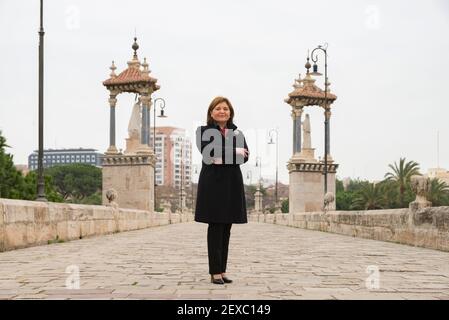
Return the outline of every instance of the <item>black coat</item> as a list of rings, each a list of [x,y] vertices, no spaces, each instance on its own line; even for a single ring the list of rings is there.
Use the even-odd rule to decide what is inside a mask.
[[[247,223],[247,218],[246,203],[242,173],[241,174],[240,165],[248,161],[248,157],[244,157],[235,153],[235,147],[245,148],[249,150],[242,132],[233,124],[228,125],[228,131],[225,138],[221,133],[218,125],[214,125],[202,126],[198,127],[196,134],[196,140],[198,149],[202,154],[203,158],[201,171],[199,176],[197,197],[195,213],[195,221],[207,223]],[[220,152],[222,164],[216,164],[211,162],[212,158],[220,158]]]

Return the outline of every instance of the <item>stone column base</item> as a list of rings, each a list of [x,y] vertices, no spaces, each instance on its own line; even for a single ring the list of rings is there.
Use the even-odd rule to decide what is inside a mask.
[[[322,211],[324,206],[324,164],[315,162],[311,163],[298,161],[293,157],[289,162],[287,167],[289,171],[289,211],[292,213],[307,212]],[[335,195],[336,185],[335,180],[337,164],[328,164],[328,191]],[[335,210],[336,205],[335,201],[328,206],[327,211]]]
[[[107,190],[112,189],[116,190],[118,196],[116,200],[120,208],[139,209],[154,212],[154,156],[151,151],[151,154],[115,155],[110,155],[106,154],[103,158],[103,167],[102,171],[103,183],[103,194],[102,201],[104,205],[108,203],[106,196]]]
[[[105,153],[107,155],[112,155],[119,154],[118,149],[117,150],[116,146],[110,146]]]

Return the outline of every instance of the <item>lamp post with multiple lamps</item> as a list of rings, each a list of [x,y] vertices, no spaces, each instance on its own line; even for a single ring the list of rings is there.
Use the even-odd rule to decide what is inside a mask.
[[[156,115],[157,101],[161,101],[162,103],[160,107],[160,115],[157,116],[160,118],[164,118],[168,117],[164,114],[165,103],[164,99],[159,97],[155,99],[153,103],[154,105],[153,129],[153,151],[155,158],[156,156]],[[154,204],[156,207],[156,189],[157,185],[156,180],[156,175],[154,178]],[[155,175],[156,173],[156,167],[155,169]]]
[[[38,103],[39,132],[38,134],[39,138],[38,145],[39,143],[38,158],[38,172],[37,195],[37,201],[47,201],[45,194],[45,186],[43,174],[43,128],[44,124],[43,109],[43,89],[44,67],[44,35],[45,33],[43,27],[43,0],[40,0],[40,18],[39,41],[39,92]]]
[[[270,141],[269,140],[268,144],[276,144],[276,173],[275,192],[275,210],[277,210],[279,206],[278,205],[278,135],[279,133],[277,127],[276,129],[272,129],[269,131]],[[273,138],[271,134],[276,133],[276,142],[273,142]]]
[[[320,45],[313,49],[311,53],[311,58],[314,63],[313,66],[313,71],[311,75],[319,76],[323,74],[318,72],[318,67],[317,63],[318,59],[318,54],[314,55],[315,51],[320,51],[324,53],[325,71],[324,78],[324,84],[325,88],[324,97],[325,121],[325,135],[324,168],[324,194],[328,193],[327,192],[327,187],[328,183],[327,179],[328,169],[327,163],[328,165],[329,143],[329,127],[330,109],[327,103],[328,84],[327,67],[327,42],[324,46]]]

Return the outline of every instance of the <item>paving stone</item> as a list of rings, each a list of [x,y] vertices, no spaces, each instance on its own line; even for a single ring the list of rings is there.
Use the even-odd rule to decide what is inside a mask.
[[[218,286],[210,283],[206,238],[208,225],[191,222],[79,240],[48,246],[39,246],[0,253],[0,299],[193,299],[234,299],[238,300],[297,299],[449,299],[449,253],[440,251],[385,242],[261,223],[252,223],[232,226],[227,273],[234,283]],[[80,290],[66,290],[65,283],[70,275],[65,269],[72,264],[79,267]],[[366,281],[371,276],[367,271],[367,266],[377,266],[379,270],[379,289],[367,290]]]

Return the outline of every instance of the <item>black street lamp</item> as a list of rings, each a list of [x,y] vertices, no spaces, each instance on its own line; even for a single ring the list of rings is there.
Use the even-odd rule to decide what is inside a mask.
[[[276,143],[276,175],[275,194],[275,206],[277,209],[278,205],[278,133],[279,135],[277,128],[276,129],[272,129],[269,131],[270,141],[268,144],[274,144],[272,135],[275,131],[276,135],[276,140],[275,145]]]
[[[252,182],[252,171],[249,170],[247,173],[247,179],[249,179],[250,183],[251,186]]]
[[[160,118],[164,118],[168,117],[164,114],[165,102],[166,101],[162,98],[156,98],[153,103],[154,104],[153,131],[153,150],[155,155],[156,153],[156,149],[155,151],[156,143],[156,106],[157,108],[156,102],[161,100],[162,104],[160,107],[160,115],[157,116]]]
[[[153,103],[154,105],[153,130],[153,150],[155,158],[156,158],[156,109],[157,105],[156,102],[161,100],[162,104],[160,107],[160,115],[157,116],[160,118],[164,118],[168,117],[164,114],[165,102],[166,101],[162,98],[156,98]],[[155,169],[154,184],[154,204],[156,207],[156,185],[157,187],[156,178],[156,171]]]
[[[40,18],[39,41],[39,100],[38,104],[39,108],[39,139],[38,162],[38,172],[37,195],[37,201],[47,201],[45,194],[45,187],[43,173],[43,119],[43,93],[44,59],[43,61],[44,53],[44,40],[43,17],[43,0],[40,0]]]
[[[257,156],[256,157],[256,163],[255,167],[259,167],[259,187],[261,190],[262,181],[261,168],[262,166],[261,161],[261,157]]]
[[[311,75],[319,76],[323,74],[318,72],[318,67],[316,63],[318,59],[317,53],[314,57],[314,53],[316,50],[324,52],[325,64],[325,95],[324,99],[325,119],[325,136],[324,169],[324,194],[328,193],[327,192],[327,178],[328,170],[327,161],[328,157],[327,156],[329,152],[329,123],[330,109],[327,103],[328,82],[327,69],[327,42],[324,47],[320,45],[313,49],[311,54],[311,58],[314,63],[313,66],[313,71]]]

